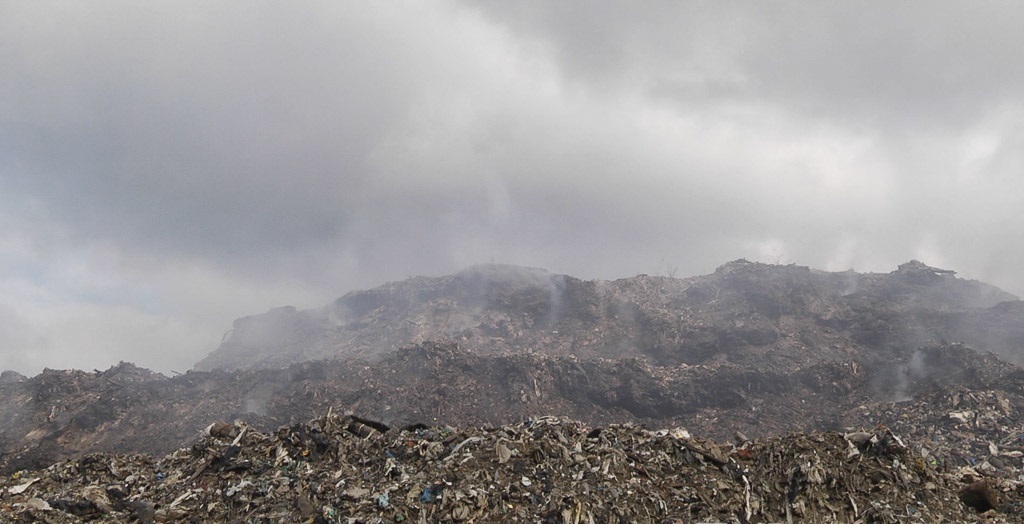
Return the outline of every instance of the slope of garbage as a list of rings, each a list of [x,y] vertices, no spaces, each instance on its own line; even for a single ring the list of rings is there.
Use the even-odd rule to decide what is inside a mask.
[[[845,427],[854,422],[871,425],[893,421],[858,418],[857,406],[907,406],[909,400],[954,387],[1000,391],[1013,405],[1024,404],[1015,379],[1021,369],[962,345],[926,346],[879,366],[852,359],[808,365],[787,373],[751,370],[734,364],[657,366],[641,359],[592,360],[536,354],[480,355],[452,343],[425,343],[400,350],[378,362],[328,361],[296,364],[282,370],[192,372],[170,378],[124,363],[101,372],[48,370],[36,377],[0,383],[0,473],[46,466],[55,461],[97,451],[130,451],[161,455],[192,441],[210,420],[242,420],[261,432],[300,422],[332,409],[373,419],[397,427],[416,423],[454,425],[501,425],[544,415],[569,417],[591,425],[632,422],[657,427],[684,425],[706,437],[727,440],[737,431],[753,437]]]
[[[195,370],[278,368],[305,361],[332,359],[376,360],[402,347],[429,341],[452,340],[475,352],[490,354],[533,352],[583,358],[645,358],[659,365],[706,364],[724,359],[737,364],[783,371],[790,367],[869,354],[887,359],[893,351],[956,340],[978,349],[991,351],[1012,362],[1024,362],[1024,307],[1017,297],[984,283],[957,278],[954,272],[911,261],[886,274],[820,271],[796,265],[770,265],[739,260],[722,265],[712,274],[682,279],[642,275],[613,281],[586,281],[537,269],[495,265],[473,267],[453,275],[434,278],[418,277],[346,295],[324,308],[301,311],[288,306],[237,320],[222,345],[195,366]]]
[[[272,522],[276,523],[401,522],[546,522],[550,523],[739,522],[853,522],[858,523],[1015,522],[1022,518],[1020,504],[1024,483],[1015,476],[999,476],[977,467],[950,468],[917,444],[882,426],[847,432],[815,432],[724,444],[696,438],[686,428],[651,430],[631,424],[592,427],[569,419],[542,416],[519,424],[488,427],[412,426],[395,430],[369,420],[330,414],[263,434],[244,424],[212,423],[202,438],[159,459],[135,455],[93,454],[36,471],[21,471],[0,480],[0,512],[12,521],[61,523],[115,520],[122,522]]]
[[[612,282],[584,281],[531,269],[487,265],[437,279],[421,277],[347,295],[322,311],[279,310],[238,321],[220,348],[194,370],[170,378],[123,362],[104,371],[48,370],[31,379],[9,371],[0,375],[0,512],[27,521],[405,522],[466,521],[619,522],[1016,522],[1019,517],[1024,450],[1024,370],[1017,366],[1024,343],[1024,305],[1014,297],[983,283],[959,279],[951,272],[911,261],[890,274],[837,273],[735,261],[709,275],[684,279],[642,276]]]

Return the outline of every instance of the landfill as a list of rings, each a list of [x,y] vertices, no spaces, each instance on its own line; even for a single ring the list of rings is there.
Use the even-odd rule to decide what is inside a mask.
[[[1018,522],[1024,519],[1020,502],[1024,489],[1019,450],[996,444],[1007,460],[999,466],[957,466],[936,460],[920,442],[908,439],[883,426],[844,432],[813,432],[749,440],[740,435],[730,444],[701,439],[682,427],[654,430],[630,423],[593,427],[567,418],[541,417],[510,425],[489,427],[411,426],[398,429],[352,415],[327,414],[307,423],[288,426],[263,434],[242,423],[211,423],[198,440],[159,459],[145,455],[91,454],[34,471],[18,471],[0,480],[0,513],[5,521],[63,523],[105,521],[130,522],[367,523],[484,522],[599,523],[700,523],[849,522],[853,523]]]
[[[315,360],[356,359],[375,361],[401,347],[431,341],[453,340],[482,354],[541,352],[548,355],[614,359],[644,357],[659,365],[714,365],[723,360],[764,370],[790,370],[793,364],[835,361],[863,353],[885,358],[890,351],[957,340],[977,349],[992,351],[1008,361],[1024,364],[1024,301],[989,284],[955,277],[955,272],[911,261],[888,273],[827,272],[796,265],[774,265],[738,260],[720,266],[711,274],[687,278],[641,275],[612,281],[583,280],[534,268],[499,265],[476,266],[445,277],[416,277],[363,291],[354,291],[321,308],[306,310],[284,307],[236,320],[219,347],[194,366],[197,371],[279,368]]]
[[[417,278],[347,295],[322,310],[281,309],[236,321],[219,348],[192,370],[169,377],[123,362],[105,371],[50,370],[30,378],[11,371],[0,374],[0,522],[152,522],[327,523],[530,522],[559,524],[650,523],[1024,523],[1024,356],[1024,303],[1004,291],[913,261],[888,274],[829,273],[796,266],[770,266],[740,260],[723,265],[714,274],[687,279],[641,276],[610,282],[579,280],[534,269],[485,266],[442,278]]]

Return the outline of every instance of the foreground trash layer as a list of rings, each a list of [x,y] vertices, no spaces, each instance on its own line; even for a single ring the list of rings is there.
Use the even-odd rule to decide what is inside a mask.
[[[863,431],[793,434],[726,445],[696,438],[681,428],[652,431],[633,424],[591,427],[569,419],[549,417],[493,428],[467,428],[412,426],[399,430],[355,417],[329,414],[307,423],[285,427],[267,435],[241,423],[211,423],[201,439],[158,460],[144,455],[93,454],[55,464],[45,470],[17,472],[0,480],[0,513],[5,521],[65,523],[100,520],[124,522],[546,522],[550,523],[701,522],[1016,522],[1021,520],[1019,466],[998,474],[964,466],[952,468],[929,458],[928,450],[881,426]]]

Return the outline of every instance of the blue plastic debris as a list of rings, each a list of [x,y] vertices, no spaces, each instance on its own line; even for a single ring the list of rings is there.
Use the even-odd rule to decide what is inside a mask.
[[[441,498],[443,490],[443,485],[437,484],[431,486],[425,487],[420,497],[420,501],[423,503],[434,503],[437,499]]]

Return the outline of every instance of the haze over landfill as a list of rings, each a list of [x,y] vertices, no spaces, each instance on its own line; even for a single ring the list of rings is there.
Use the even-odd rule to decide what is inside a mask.
[[[740,258],[826,269],[888,272],[912,258],[1024,295],[1021,203],[1024,198],[1024,64],[1017,58],[1024,12],[1017,3],[652,3],[636,8],[588,3],[334,2],[294,5],[98,1],[89,3],[11,2],[0,4],[0,329],[0,367],[34,375],[44,367],[103,369],[122,359],[161,371],[185,370],[217,346],[233,319],[283,305],[320,307],[347,292],[417,275],[443,275],[480,262],[520,264],[585,278],[613,279],[641,273],[686,276],[709,273],[724,262]]]

